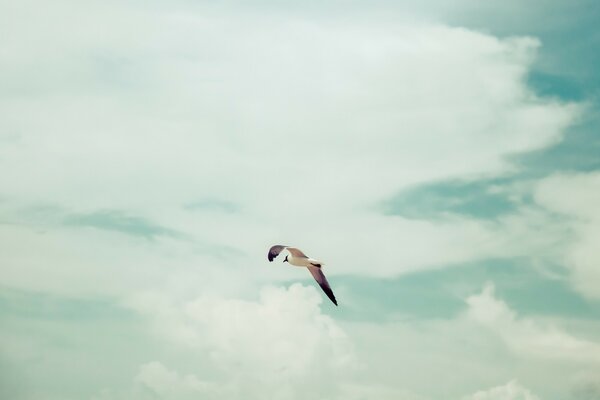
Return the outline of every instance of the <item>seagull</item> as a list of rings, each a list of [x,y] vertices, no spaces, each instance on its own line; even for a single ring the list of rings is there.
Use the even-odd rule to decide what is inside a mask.
[[[286,250],[290,253],[285,258],[283,262],[287,262],[292,265],[300,267],[306,267],[331,301],[337,306],[337,301],[331,288],[325,276],[322,271],[322,266],[325,264],[320,261],[308,257],[300,250],[298,248],[281,245],[274,245],[269,249],[268,260],[271,262],[279,255],[281,251]]]

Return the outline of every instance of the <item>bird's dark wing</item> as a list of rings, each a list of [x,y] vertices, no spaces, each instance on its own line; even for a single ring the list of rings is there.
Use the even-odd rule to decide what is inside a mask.
[[[337,301],[331,288],[326,278],[321,269],[321,268],[313,266],[309,266],[308,268],[314,278],[331,301],[337,306]]]
[[[280,245],[274,245],[269,249],[268,258],[269,261],[272,262],[274,258],[278,256],[282,250],[286,248],[288,246]]]

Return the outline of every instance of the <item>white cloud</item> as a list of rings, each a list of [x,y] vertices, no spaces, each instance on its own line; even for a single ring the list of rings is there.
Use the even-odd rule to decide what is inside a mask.
[[[539,400],[539,398],[531,392],[517,383],[517,382],[513,380],[504,385],[495,387],[488,390],[479,391],[470,396],[465,397],[464,400]]]
[[[469,319],[477,322],[488,328],[501,338],[515,353],[523,355],[527,354],[534,357],[559,360],[568,360],[594,364],[600,363],[600,344],[595,342],[575,337],[557,327],[531,319],[518,317],[516,312],[509,308],[505,302],[495,297],[493,285],[488,284],[480,294],[471,296],[467,300],[468,308],[467,315]]]
[[[585,222],[598,222],[600,219],[600,211],[597,206],[600,201],[600,173],[596,172],[588,173],[575,173],[554,175],[542,180],[538,185],[535,192],[535,198],[537,202],[555,212],[564,214],[578,218]]]
[[[515,377],[544,399],[567,395],[565,382],[576,372],[600,365],[595,358],[597,346],[537,320],[517,317],[515,312],[493,296],[490,289],[468,299],[469,313],[450,320],[400,320],[396,322],[377,323],[336,320],[323,314],[319,307],[323,298],[314,288],[292,285],[288,289],[265,287],[257,300],[228,299],[215,294],[179,301],[166,293],[151,293],[131,299],[131,305],[153,323],[152,333],[170,349],[171,355],[156,362],[142,364],[130,389],[105,391],[104,398],[137,398],[130,394],[168,399],[194,397],[232,399],[249,398],[300,399],[312,396],[327,399],[367,399],[374,398],[416,400],[435,399],[444,396],[458,399],[471,392],[470,400],[493,399],[508,392],[515,400],[538,399],[515,382],[475,393],[481,382],[505,382]],[[591,390],[589,385],[578,385],[578,390]],[[172,356],[184,352],[186,356]]]
[[[264,249],[278,241],[300,245],[328,262],[332,275],[339,272],[388,276],[415,269],[454,263],[501,253],[492,229],[471,221],[429,222],[379,216],[376,205],[406,185],[449,177],[499,174],[512,170],[505,155],[542,148],[556,141],[578,112],[577,106],[536,98],[523,82],[540,43],[531,38],[498,38],[473,31],[426,22],[380,22],[331,17],[315,20],[283,12],[267,15],[198,6],[136,9],[133,4],[108,3],[89,9],[58,3],[46,14],[43,5],[18,4],[2,16],[4,35],[28,46],[8,46],[3,53],[3,82],[13,88],[2,96],[0,129],[17,134],[18,140],[2,146],[0,175],[6,199],[5,218],[16,219],[9,211],[17,205],[57,204],[70,212],[81,213],[110,209],[134,214],[213,246],[233,246],[253,260],[264,259]],[[236,204],[238,213],[185,210],[183,205],[210,197]],[[53,238],[62,228],[54,227],[37,239],[49,258],[66,247]],[[31,260],[5,276],[7,285],[23,286],[19,271],[42,270]],[[78,260],[63,264],[69,287],[81,283]],[[206,268],[222,271],[230,264],[211,261]],[[43,38],[30,32],[37,22],[45,27]],[[66,11],[71,26],[51,16]],[[347,256],[346,248],[361,249],[364,256]],[[113,239],[102,239],[97,248],[109,247]],[[11,227],[5,227],[4,237],[11,244]],[[121,272],[104,263],[94,268]],[[83,259],[96,259],[98,254],[92,249]],[[97,287],[113,293],[109,284]]]
[[[571,229],[571,234],[561,247],[564,249],[563,260],[566,266],[570,268],[572,281],[576,289],[586,296],[595,299],[600,298],[599,286],[600,288],[600,271],[598,259],[598,248],[600,248],[600,210],[598,206],[600,202],[600,172],[584,173],[561,174],[548,177],[539,182],[535,191],[535,199],[537,203],[545,207],[552,212],[561,214],[568,220],[564,224]]]
[[[255,301],[227,299],[203,296],[195,300],[174,304],[159,294],[148,294],[132,300],[131,305],[153,319],[158,334],[171,340],[176,344],[198,354],[204,360],[202,370],[207,371],[219,371],[215,384],[231,388],[238,396],[243,394],[247,398],[302,398],[311,393],[334,396],[340,389],[339,380],[344,381],[359,369],[349,341],[342,329],[329,317],[321,313],[320,306],[323,297],[313,288],[294,284],[287,289],[270,287],[261,290],[259,299]]]

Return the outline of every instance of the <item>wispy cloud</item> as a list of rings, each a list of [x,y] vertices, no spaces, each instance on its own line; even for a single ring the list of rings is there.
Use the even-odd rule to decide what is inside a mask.
[[[470,217],[485,219],[491,219],[504,214],[514,212],[519,205],[518,200],[511,197],[511,193],[506,191],[506,184],[508,180],[496,179],[474,181],[449,181],[429,183],[406,189],[385,203],[384,209],[386,213],[393,215],[400,215],[410,218],[428,219],[442,217],[446,215],[464,215]]]
[[[65,225],[77,227],[88,227],[102,230],[113,231],[135,236],[138,236],[150,239],[159,236],[166,236],[178,238],[184,237],[183,234],[159,225],[153,223],[149,220],[140,217],[132,216],[117,210],[104,210],[95,212],[66,215],[63,221]]]
[[[148,219],[125,211],[113,209],[105,209],[83,212],[71,210],[55,204],[44,203],[25,206],[19,206],[12,197],[8,197],[0,210],[0,214],[6,223],[28,226],[34,229],[45,228],[57,229],[66,227],[75,228],[89,228],[151,239],[162,236],[176,238],[186,238],[184,234],[175,230],[160,225]]]

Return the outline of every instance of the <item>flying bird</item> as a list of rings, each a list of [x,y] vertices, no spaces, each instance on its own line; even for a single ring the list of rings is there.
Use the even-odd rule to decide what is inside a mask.
[[[325,264],[320,261],[307,257],[302,251],[297,248],[280,245],[274,245],[269,250],[268,259],[271,263],[283,250],[287,250],[289,254],[285,258],[283,262],[287,262],[292,265],[300,267],[306,267],[310,272],[319,285],[331,301],[337,306],[337,301],[331,288],[325,276],[322,271],[322,266]]]

